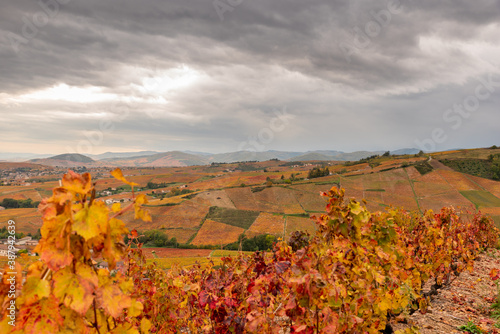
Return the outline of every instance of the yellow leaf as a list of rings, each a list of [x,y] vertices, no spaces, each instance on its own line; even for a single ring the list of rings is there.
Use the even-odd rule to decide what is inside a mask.
[[[176,287],[180,288],[184,287],[185,283],[184,285],[184,282],[178,277],[174,279],[173,284]]]
[[[148,202],[146,196],[143,194],[139,194],[135,200],[134,206],[135,212],[134,219],[140,219],[146,222],[150,222],[153,220],[152,219],[149,213],[143,209],[142,209],[141,205],[149,203]]]
[[[131,301],[131,305],[128,310],[128,316],[132,317],[136,317],[140,315],[142,313],[143,309],[143,304],[140,302],[136,300]]]
[[[111,175],[116,178],[116,179],[121,181],[131,186],[131,187],[138,186],[138,184],[136,183],[127,181],[123,175],[123,174],[120,168],[117,168],[111,172]]]
[[[387,312],[385,311],[390,310],[392,306],[391,303],[390,299],[385,298],[379,303],[379,307],[382,312]]]
[[[140,326],[141,332],[145,334],[149,333],[149,331],[152,326],[151,322],[146,318],[144,318],[141,320],[141,324]]]
[[[109,226],[110,230],[109,232],[112,237],[116,239],[116,237],[120,237],[129,233],[129,231],[125,226],[125,224],[121,220],[114,218],[109,221]]]
[[[114,329],[109,333],[116,334],[140,334],[138,330],[130,324],[126,323],[124,323],[119,325]]]
[[[49,296],[50,292],[50,288],[48,280],[42,280],[38,277],[28,277],[24,286],[23,285],[23,290],[21,296],[19,297],[19,301],[21,304],[28,305],[32,304],[38,300]]]
[[[121,204],[119,203],[114,203],[112,206],[111,210],[115,213],[120,211],[121,209]]]
[[[101,269],[98,271],[99,279],[99,287],[96,293],[98,302],[100,306],[104,308],[106,312],[114,318],[119,317],[122,313],[123,310],[130,307],[132,303],[132,299],[121,290],[118,284],[115,283],[114,280],[109,278],[108,275],[109,273],[105,270]]]
[[[75,273],[72,272],[71,266],[68,266],[54,274],[53,278],[54,290],[54,296],[56,297],[68,307],[82,315],[86,313],[94,299],[93,294],[98,283],[98,279],[93,269],[89,266],[78,262],[75,267]]]
[[[76,233],[80,235],[87,241],[97,236],[102,232],[107,231],[108,209],[103,202],[97,201],[91,205],[88,209],[84,208],[75,214],[74,219],[73,229]]]

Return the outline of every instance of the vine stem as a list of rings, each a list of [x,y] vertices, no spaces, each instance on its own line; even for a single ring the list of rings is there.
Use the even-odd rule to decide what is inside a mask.
[[[99,334],[100,334],[100,330],[99,329],[97,320],[96,305],[95,298],[93,302],[94,316],[94,326],[96,329],[98,333]]]

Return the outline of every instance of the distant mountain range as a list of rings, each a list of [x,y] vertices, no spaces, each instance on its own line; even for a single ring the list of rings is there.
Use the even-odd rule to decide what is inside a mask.
[[[141,151],[139,152],[107,152],[102,154],[96,155],[88,155],[95,160],[98,160],[116,158],[126,158],[143,156],[147,156],[157,154],[161,152],[153,151]]]
[[[304,152],[270,151],[259,152],[243,151],[214,154],[202,152],[182,151],[161,152],[152,151],[130,152],[108,152],[101,154],[88,156],[74,153],[70,153],[53,156],[47,155],[23,154],[29,159],[17,160],[21,155],[13,153],[7,154],[0,153],[0,159],[8,161],[23,161],[50,166],[73,167],[83,166],[88,167],[146,167],[207,165],[213,163],[228,163],[248,161],[264,161],[275,159],[286,161],[356,161],[374,155],[381,155],[385,151],[361,151],[348,153],[332,150],[319,150]],[[392,151],[392,155],[416,154],[420,150],[411,148]]]

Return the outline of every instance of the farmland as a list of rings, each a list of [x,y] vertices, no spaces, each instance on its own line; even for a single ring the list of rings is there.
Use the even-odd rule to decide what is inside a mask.
[[[271,234],[279,236],[283,236],[285,220],[282,215],[276,214],[272,214],[263,212],[259,214],[259,215],[255,221],[246,232],[246,236],[250,237],[261,234]]]
[[[500,198],[496,197],[490,193],[485,191],[462,191],[461,194],[469,200],[476,205],[477,208],[496,208],[500,207]]]
[[[150,202],[145,205],[154,220],[147,223],[135,219],[132,212],[119,217],[125,221],[128,228],[143,231],[154,229],[160,230],[169,238],[176,238],[178,243],[194,246],[209,245],[217,247],[237,241],[239,235],[243,233],[248,237],[267,233],[287,237],[295,230],[315,231],[315,223],[306,216],[323,213],[327,202],[320,194],[339,184],[345,189],[347,198],[365,199],[368,209],[375,211],[383,210],[391,206],[421,213],[429,209],[436,211],[446,205],[470,209],[476,207],[498,220],[500,216],[500,182],[457,172],[440,163],[438,159],[467,158],[470,153],[474,158],[486,159],[492,151],[487,149],[432,153],[433,160],[425,156],[377,157],[363,163],[313,162],[292,164],[275,161],[184,167],[140,168],[127,167],[123,169],[124,175],[138,184],[135,194],[145,194]],[[0,186],[0,198],[29,199],[37,201],[49,196],[58,182],[41,180],[28,186]],[[0,211],[0,227],[5,225],[8,219],[15,219],[18,231],[34,234],[40,228],[42,221],[38,209],[9,209]],[[103,201],[125,201],[132,196],[131,188],[100,171],[96,181],[97,190],[113,191],[113,195],[101,197]],[[309,180],[304,178],[312,168],[328,166],[331,174]],[[161,199],[157,196],[179,188],[189,189],[190,193]],[[431,167],[423,176],[412,164],[428,162]],[[147,182],[165,185],[156,189],[147,189]]]
[[[310,233],[312,235],[315,233],[316,229],[316,225],[314,221],[308,218],[292,216],[288,216],[286,220],[286,225],[285,238],[289,238],[292,233],[296,231],[306,231]]]
[[[245,230],[243,228],[229,225],[207,219],[203,224],[201,228],[192,242],[193,245],[209,245],[226,244],[234,242],[238,240],[239,235],[243,234]]]

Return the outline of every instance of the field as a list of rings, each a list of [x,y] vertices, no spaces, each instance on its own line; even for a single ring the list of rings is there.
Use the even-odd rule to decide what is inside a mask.
[[[432,153],[432,156],[437,159],[487,159],[490,154],[500,153],[498,149],[482,148],[477,149],[467,149],[451,151]]]
[[[301,214],[305,213],[305,211],[297,200],[295,196],[295,192],[289,188],[277,187],[273,187],[264,190],[264,192],[272,193],[275,203],[280,207],[280,212],[287,214]]]
[[[178,243],[186,243],[196,234],[197,230],[195,229],[187,229],[177,228],[175,229],[164,229],[163,231],[170,239],[175,237]]]
[[[495,196],[488,192],[484,191],[461,191],[461,194],[475,204],[477,208],[490,207],[500,207],[500,198],[495,197]]]
[[[221,260],[219,258],[197,257],[182,257],[178,258],[151,258],[147,259],[147,264],[154,264],[161,269],[166,270],[171,269],[173,265],[177,265],[183,268],[187,268],[191,267],[197,264],[202,265],[207,265],[212,262],[216,265],[221,263]]]
[[[202,193],[196,197],[205,199],[210,202],[210,206],[215,206],[223,208],[236,209],[235,205],[233,203],[225,191],[210,191]]]
[[[491,193],[497,197],[500,198],[500,182],[482,178],[474,176],[468,176],[472,181],[479,185],[482,189],[487,191]]]
[[[213,250],[211,254],[210,253],[210,257],[235,257],[239,255],[240,254],[251,254],[254,252],[244,252],[225,250]]]
[[[16,225],[16,232],[20,233],[29,234],[27,233],[35,234],[42,225],[42,219],[40,214],[36,208],[21,208],[19,209],[12,209],[4,210],[0,211],[0,227],[6,226],[8,221],[11,220],[15,221]]]
[[[455,171],[439,170],[439,174],[450,184],[456,189],[460,191],[481,190],[481,188],[466,175]]]
[[[197,257],[207,257],[211,254],[212,250],[208,249],[188,249],[166,248],[142,248],[147,259],[148,258],[176,258]],[[153,251],[156,255],[156,257],[153,255]]]
[[[419,176],[418,178],[414,179],[413,185],[416,195],[420,198],[424,198],[441,194],[456,190],[436,171],[434,171],[423,176]]]
[[[295,196],[298,201],[304,210],[308,212],[323,212],[326,206],[326,202],[320,195],[321,191],[322,192],[328,191],[331,187],[327,185],[303,184],[294,186],[290,187],[295,190]]]
[[[202,224],[202,226],[195,237],[192,242],[193,245],[223,245],[235,242],[238,240],[239,235],[243,234],[246,231],[242,228],[225,224],[208,219]]]
[[[288,216],[286,219],[286,223],[285,240],[287,240],[293,232],[298,231],[306,231],[313,236],[316,230],[316,225],[315,221],[309,218],[302,217]]]
[[[420,206],[423,212],[430,209],[435,212],[439,212],[443,206],[452,206],[456,208],[460,207],[464,208],[469,209],[473,208],[473,204],[469,201],[456,190],[451,190],[451,191],[437,195],[425,197],[426,198],[419,199]]]
[[[421,212],[428,209],[439,210],[444,206],[450,206],[470,208],[477,206],[493,217],[500,217],[500,182],[464,174],[454,171],[440,163],[437,159],[459,157],[486,157],[492,150],[482,149],[431,154],[435,157],[429,161],[434,170],[422,176],[413,166],[401,168],[402,163],[414,163],[418,161],[427,161],[428,157],[379,157],[371,161],[373,168],[368,163],[346,166],[340,162],[328,165],[332,175],[314,179],[288,180],[292,173],[297,177],[305,178],[309,170],[318,165],[312,162],[299,166],[278,161],[254,163],[212,165],[208,166],[147,168],[124,168],[124,175],[144,187],[149,182],[166,183],[167,187],[153,191],[168,191],[185,184],[193,193],[158,200],[150,195],[153,190],[147,189],[136,193],[146,194],[149,200],[147,207],[154,222],[147,223],[134,219],[132,211],[121,216],[128,228],[143,231],[160,228],[169,238],[175,237],[178,242],[199,245],[211,242],[215,245],[226,244],[237,240],[238,234],[244,232],[249,236],[265,233],[288,235],[294,230],[303,229],[314,231],[315,225],[301,215],[323,213],[327,202],[319,193],[326,192],[338,183],[345,189],[347,197],[366,201],[370,210],[378,211],[393,206]],[[10,197],[20,199],[31,198],[34,202],[51,195],[52,188],[58,185],[57,180],[24,186],[0,186],[0,199]],[[35,233],[42,223],[38,209],[7,209],[0,212],[0,228],[10,219],[15,219],[18,232]],[[113,179],[101,172],[96,180],[98,190],[123,186],[121,182]],[[122,192],[98,200],[130,198],[132,193]],[[278,183],[268,187],[265,183],[268,177]],[[209,227],[214,227],[210,234]]]
[[[499,228],[500,230],[500,215],[498,216],[492,216],[493,219],[498,229]]]
[[[204,206],[192,201],[185,201],[179,205],[173,206],[168,212],[162,221],[161,225],[167,228],[194,228],[200,225],[201,220],[207,215],[209,210],[209,206]]]
[[[215,207],[211,207],[207,217],[208,218],[225,224],[247,229],[253,224],[255,220],[259,215],[259,213],[254,211],[249,211],[230,209]]]
[[[252,237],[261,234],[270,234],[283,237],[285,220],[281,215],[262,212],[255,221],[245,233],[248,237]]]
[[[249,187],[245,187],[243,188],[238,188],[226,189],[226,193],[230,199],[237,209],[242,210],[248,210],[259,211],[258,206]]]
[[[148,264],[155,263],[160,268],[166,270],[170,269],[174,264],[186,269],[198,264],[202,266],[205,266],[211,263],[218,265],[222,263],[222,257],[236,257],[240,254],[250,254],[253,252],[243,252],[224,250],[207,250],[203,249],[181,250],[172,249],[170,254],[165,252],[165,255],[158,258],[148,257],[147,262]],[[185,250],[185,256],[175,256],[177,250],[181,255]],[[156,252],[158,253],[159,248]]]

